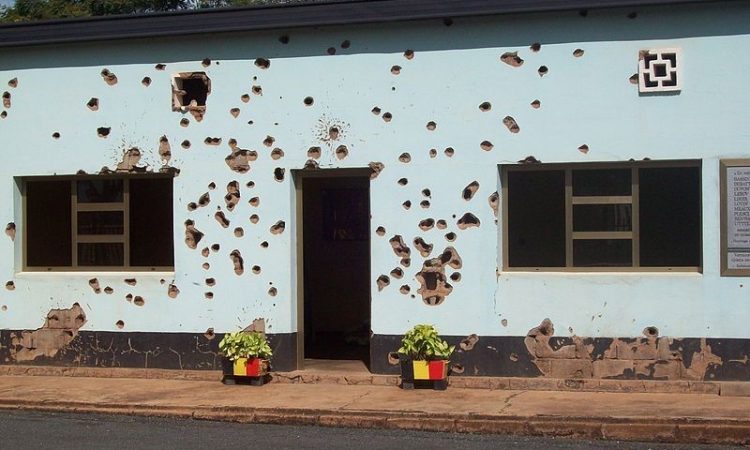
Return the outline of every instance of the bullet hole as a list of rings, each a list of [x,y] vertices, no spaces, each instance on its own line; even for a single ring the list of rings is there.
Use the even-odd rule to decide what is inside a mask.
[[[407,200],[402,203],[402,207],[406,210],[409,210],[411,207],[411,201]]]
[[[339,145],[335,151],[336,157],[340,160],[342,160],[348,156],[348,150],[346,146],[344,145]]]
[[[411,157],[409,153],[402,153],[399,157],[399,161],[403,163],[408,163],[411,161]]]
[[[162,162],[162,164],[167,165],[172,157],[171,148],[168,139],[164,134],[159,140],[158,153]]]
[[[452,26],[454,22],[453,23],[453,19],[449,18],[445,18],[443,21],[443,24],[448,27]]]
[[[244,236],[244,232],[243,228],[239,227],[236,227],[234,230],[234,236],[240,238]]]
[[[420,202],[420,206],[424,209],[426,209],[430,207],[430,202],[428,200],[424,200]]]
[[[351,46],[351,42],[349,40],[345,40],[340,44],[341,48],[346,49],[350,47]]]
[[[255,187],[255,182],[253,181],[249,181],[246,183],[246,187],[249,188],[251,188]]]
[[[3,311],[7,311],[7,309],[8,309],[6,305],[3,305],[0,309]]]
[[[638,74],[636,73],[637,74],[633,74],[629,79],[630,84],[637,85],[638,85]]]
[[[275,169],[274,170],[274,177],[275,181],[282,182],[284,179],[285,173],[285,169],[283,168],[277,168]]]
[[[503,319],[501,320],[501,324],[503,327],[507,327],[508,323],[507,319]]]
[[[5,234],[13,241],[15,240],[16,232],[16,226],[14,222],[9,222],[6,226],[5,230]]]
[[[422,191],[422,195],[426,197],[431,197],[431,193],[430,189],[423,189]]]
[[[216,337],[215,336],[214,328],[208,328],[204,334],[204,337],[208,340],[212,340]]]
[[[465,187],[462,193],[462,198],[467,201],[471,200],[479,189],[479,183],[475,180]]]
[[[285,222],[280,220],[270,227],[270,232],[275,235],[277,235],[283,233],[285,229]]]
[[[12,88],[16,88],[18,85],[18,79],[16,78],[14,78],[8,81],[8,86]]]
[[[455,152],[455,151],[452,147],[448,147],[444,150],[444,154],[449,158],[454,156]]]
[[[476,216],[471,213],[466,213],[458,220],[457,224],[458,228],[462,230],[467,229],[473,227],[480,227],[480,220]]]
[[[268,69],[270,66],[270,60],[266,58],[257,58],[254,63],[255,65],[261,69]]]
[[[379,236],[384,236],[386,232],[386,230],[384,227],[380,226],[376,228],[376,234]]]
[[[425,242],[421,237],[416,237],[413,242],[415,247],[419,252],[422,257],[428,257],[432,251],[433,245]]]
[[[252,197],[249,201],[248,203],[252,206],[254,207],[258,207],[260,202],[260,201],[259,197]]]
[[[404,57],[408,60],[412,60],[414,57],[414,51],[410,49],[407,49],[404,53]]]
[[[513,67],[520,67],[524,63],[523,59],[519,57],[517,52],[507,52],[500,56],[501,61]]]
[[[191,146],[191,144],[189,140],[183,140],[181,143],[181,147],[184,149],[189,149]]]
[[[411,259],[409,258],[403,258],[400,260],[400,264],[404,267],[408,268],[410,265]]]
[[[262,87],[258,85],[253,85],[251,89],[251,90],[254,95],[255,95],[263,96]]]
[[[426,218],[428,219],[421,220],[419,223],[418,227],[424,231],[427,231],[433,228],[435,224],[435,220],[431,218]]]
[[[233,264],[233,269],[236,275],[242,275],[244,272],[244,260],[241,255],[240,251],[238,249],[234,249],[229,256]]]
[[[214,293],[209,291],[204,293],[204,298],[208,300],[210,300],[214,298]]]
[[[581,153],[586,154],[589,152],[589,146],[585,144],[584,144],[580,146],[579,145],[578,149]]]
[[[395,235],[389,239],[389,243],[391,246],[396,256],[402,258],[408,258],[410,255],[410,249],[403,240],[402,235]]]
[[[144,306],[145,302],[144,298],[140,296],[135,296],[133,299],[133,304],[140,307]]]
[[[143,86],[148,87],[152,83],[152,79],[149,77],[144,77],[141,82]]]
[[[210,246],[211,251],[215,252],[215,253],[219,251],[220,249],[220,244],[216,243]]]
[[[180,291],[177,287],[177,286],[173,284],[169,284],[167,292],[168,296],[169,297],[174,299],[175,298],[179,295]]]
[[[155,67],[156,70],[161,71],[165,70],[166,66],[165,64],[156,64]]]
[[[250,169],[250,162],[257,160],[257,152],[255,151],[243,149],[235,147],[229,155],[225,158],[225,162],[231,170],[240,173],[247,173]]]
[[[110,134],[111,128],[109,127],[101,127],[97,128],[97,135],[101,138],[106,138]]]
[[[217,146],[221,144],[222,140],[222,138],[214,137],[206,137],[204,141],[205,145],[210,145]]]
[[[6,118],[8,114],[7,115],[7,111],[4,111],[0,112],[0,119],[4,119]]]
[[[228,183],[226,189],[227,189],[227,193],[224,198],[226,206],[229,211],[233,210],[241,198],[239,190],[239,183],[235,180]]]
[[[214,216],[218,223],[224,228],[228,228],[230,224],[230,222],[222,211],[217,211]]]
[[[201,251],[201,255],[204,257],[208,257],[210,253],[210,249],[208,247],[204,247]]]
[[[538,72],[539,76],[542,77],[548,73],[548,67],[543,65],[539,67]]]
[[[392,119],[392,114],[389,112],[387,112],[382,115],[382,119],[386,122],[390,122]]]
[[[587,17],[588,15],[588,11],[587,9],[583,9],[579,11],[579,16],[583,17]]]
[[[511,133],[517,133],[521,130],[514,118],[510,116],[506,116],[503,120],[503,123],[508,129]]]
[[[115,325],[119,329],[123,329],[125,325],[124,321],[120,320],[118,320]]]
[[[204,58],[201,63],[203,67],[207,67],[211,65],[211,59],[209,58]]]
[[[401,279],[403,277],[404,273],[404,272],[401,268],[397,267],[390,272],[390,274],[391,276],[397,279]]]
[[[269,243],[266,241],[264,241],[260,243],[260,246],[263,248],[267,248],[269,247]]]
[[[239,116],[240,112],[240,108],[231,108],[229,112],[230,112],[230,116],[231,115],[235,118],[237,118]]]
[[[278,38],[279,42],[285,45],[289,43],[290,41],[290,37],[287,35],[283,35]]]
[[[268,134],[264,140],[263,139],[263,144],[267,147],[271,147],[274,143],[275,142],[275,138],[269,135]]]
[[[652,326],[648,326],[650,327],[646,327],[643,331],[644,336],[652,338],[655,338],[659,336],[659,332],[657,327]]]
[[[401,294],[408,295],[410,292],[410,287],[407,285],[402,285],[399,289],[399,291]]]
[[[86,106],[92,111],[97,111],[99,108],[99,99],[94,97],[93,97],[87,102]]]
[[[118,80],[116,75],[105,68],[101,71],[101,75],[103,79],[107,84],[111,86],[117,84]]]
[[[574,50],[573,55],[575,57],[582,57],[584,54],[584,50],[579,48]]]
[[[328,129],[328,139],[331,140],[337,140],[340,134],[340,130],[337,126],[333,126]]]
[[[491,103],[489,102],[484,102],[479,105],[479,107],[480,111],[485,112],[487,112],[491,110]]]
[[[198,204],[200,207],[204,207],[210,203],[210,195],[208,191],[200,196],[198,200]]]
[[[259,220],[259,216],[256,214],[254,214],[249,217],[249,221],[254,224],[257,224]]]
[[[450,232],[445,235],[446,240],[450,242],[454,242],[456,239],[456,234],[452,232]]]
[[[537,42],[532,44],[531,43],[530,50],[534,52],[539,52],[541,48],[541,44]]]
[[[518,163],[523,164],[537,164],[542,162],[536,158],[532,155],[530,155],[523,159],[518,161]]]
[[[307,154],[308,158],[319,159],[321,155],[321,148],[316,146],[312,147],[310,147],[307,152]]]
[[[437,125],[436,124],[434,121],[430,121],[426,124],[426,128],[430,131],[434,131],[435,130]]]
[[[126,301],[128,302],[132,302],[133,298],[133,295],[129,293],[125,296]]]
[[[162,279],[159,280],[160,284],[164,285],[166,282],[166,280],[162,278]]]
[[[205,270],[209,270],[210,268],[210,264],[208,262],[204,262],[202,265],[202,268]]]
[[[261,273],[261,267],[257,265],[254,265],[251,269],[254,274],[256,274],[256,275]]]
[[[336,52],[336,48],[334,47],[329,47],[326,51],[328,55],[334,55]]]
[[[305,106],[312,106],[314,103],[314,98],[309,96],[304,98],[303,102]]]
[[[193,220],[185,220],[185,242],[188,247],[192,249],[196,249],[198,244],[201,240],[203,238],[204,234],[195,228]]]
[[[497,217],[498,213],[499,205],[499,193],[496,191],[491,194],[488,198],[488,200],[489,204],[493,211],[495,217]]]
[[[378,290],[379,291],[381,291],[390,284],[390,278],[386,275],[381,275],[377,278],[376,282]]]
[[[490,141],[485,140],[480,143],[480,148],[485,151],[490,151],[492,150],[494,146],[493,145]]]
[[[272,297],[274,297],[276,296],[278,292],[277,288],[273,287],[272,287],[268,289],[268,295]]]
[[[393,75],[399,75],[402,68],[402,67],[398,65],[393,65],[390,70]]]
[[[628,19],[633,19],[637,18],[637,12],[633,11],[634,12],[630,12],[627,16]]]
[[[13,281],[7,281],[5,285],[6,289],[11,291],[14,290],[15,290],[15,285]]]
[[[435,158],[437,155],[437,150],[433,148],[429,150],[429,154],[430,158]]]
[[[213,287],[216,283],[214,278],[206,278],[205,280],[205,284],[210,287]]]
[[[99,294],[101,291],[101,289],[97,278],[93,278],[88,281],[89,285],[96,294]]]
[[[458,282],[461,280],[461,276],[460,272],[454,272],[450,277],[452,281],[457,282]]]
[[[417,291],[422,297],[424,303],[431,306],[436,306],[441,304],[444,300],[452,291],[452,286],[447,282],[447,278],[445,274],[445,265],[449,266],[454,269],[458,269],[462,267],[462,261],[455,249],[451,247],[447,247],[442,254],[437,257],[425,261],[423,265],[422,270],[415,275],[416,280],[420,283],[420,287]]]
[[[441,229],[441,230],[447,228],[447,223],[444,219],[440,219],[436,221],[436,228]]]
[[[541,105],[541,103],[538,99],[533,101],[532,100],[531,105],[530,103],[531,107],[535,109],[539,109]]]
[[[3,107],[8,108],[12,107],[11,106],[11,94],[7,91],[2,94],[3,106]]]
[[[408,183],[408,179],[406,178],[401,178],[398,180],[398,184],[402,186],[406,186]]]

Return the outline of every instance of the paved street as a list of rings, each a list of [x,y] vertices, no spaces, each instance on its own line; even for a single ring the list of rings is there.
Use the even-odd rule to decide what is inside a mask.
[[[397,431],[223,423],[182,419],[167,419],[121,416],[5,411],[0,411],[0,433],[3,449],[33,449],[54,448],[58,450],[115,449],[161,449],[169,448],[210,450],[248,448],[291,449],[356,449],[360,450],[428,448],[433,449],[505,449],[522,450],[555,449],[670,450],[707,449],[728,450],[742,447],[684,445],[562,439]]]

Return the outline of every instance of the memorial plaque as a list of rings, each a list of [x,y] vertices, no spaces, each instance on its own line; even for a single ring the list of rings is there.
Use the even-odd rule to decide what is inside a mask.
[[[722,251],[722,272],[727,275],[750,275],[750,161],[722,161]]]

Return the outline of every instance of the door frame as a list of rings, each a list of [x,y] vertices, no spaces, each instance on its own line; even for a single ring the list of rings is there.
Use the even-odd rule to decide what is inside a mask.
[[[304,233],[303,196],[304,182],[305,178],[333,178],[356,177],[370,177],[373,171],[369,166],[361,168],[299,169],[292,169],[292,182],[294,189],[294,231],[292,249],[295,264],[292,269],[292,286],[296,286],[296,298],[293,306],[296,317],[296,367],[298,371],[304,369],[305,334],[304,313]],[[372,210],[371,189],[371,184],[368,188],[370,216]],[[372,317],[371,296],[370,292],[370,317]],[[371,260],[371,241],[368,256]],[[368,216],[368,223],[371,224]]]

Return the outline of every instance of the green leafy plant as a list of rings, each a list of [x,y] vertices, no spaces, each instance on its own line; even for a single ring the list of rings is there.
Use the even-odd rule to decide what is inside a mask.
[[[245,332],[239,331],[225,334],[219,344],[219,349],[223,355],[232,361],[242,358],[253,358],[270,359],[272,355],[272,351],[268,342],[263,334],[258,332]]]
[[[431,325],[421,324],[415,326],[405,334],[402,340],[402,345],[397,353],[406,355],[415,360],[441,360],[448,359],[455,349],[455,346],[449,346],[447,342],[440,338],[435,327]]]

